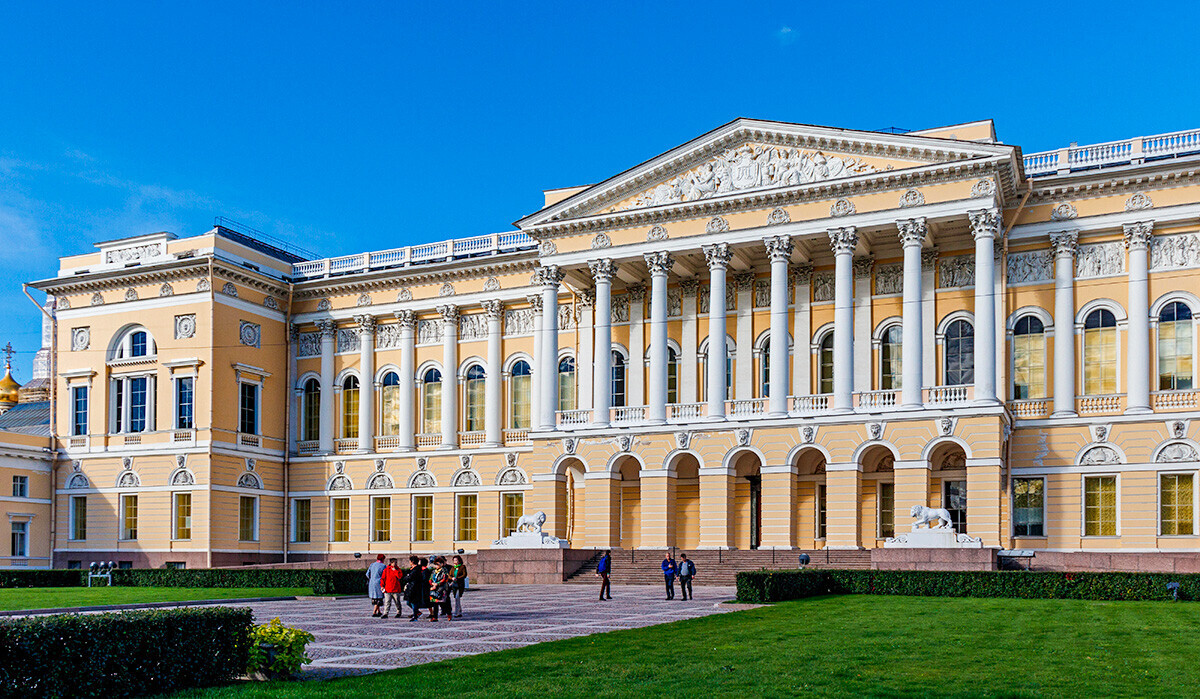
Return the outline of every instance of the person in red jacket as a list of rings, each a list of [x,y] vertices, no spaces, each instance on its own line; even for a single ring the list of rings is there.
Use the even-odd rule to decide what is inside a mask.
[[[393,604],[395,604],[398,619],[402,617],[401,597],[403,572],[399,567],[395,558],[391,558],[381,577],[381,581],[386,600],[386,606],[382,618],[388,618]]]

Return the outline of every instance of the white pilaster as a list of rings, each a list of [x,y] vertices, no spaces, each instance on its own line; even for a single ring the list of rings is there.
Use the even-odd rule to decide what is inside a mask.
[[[726,399],[745,398],[753,398],[758,394],[754,357],[753,309],[754,303],[753,295],[754,273],[749,271],[734,274],[735,298],[735,340],[736,346],[734,387],[733,394]]]
[[[1152,236],[1153,221],[1144,221],[1124,225],[1125,243],[1128,249],[1128,347],[1126,377],[1126,413],[1150,413],[1150,379],[1151,373],[1148,274],[1148,247]]]
[[[291,439],[288,447],[291,451],[296,452],[296,443],[301,440],[300,423],[303,410],[303,388],[298,385],[298,343],[299,333],[298,326],[293,323],[288,323],[288,342],[287,346],[288,364],[287,384],[290,388],[289,394],[291,407],[288,417],[288,428]]]
[[[374,410],[376,393],[374,359],[376,319],[370,315],[358,315],[353,318],[359,326],[360,364],[359,415],[358,428],[359,440],[358,453],[369,453],[374,451],[374,429],[375,425]]]
[[[321,391],[319,404],[319,439],[318,450],[322,453],[333,453],[334,405],[334,345],[336,333],[336,323],[332,320],[319,320],[316,324],[321,334],[320,341],[320,373]],[[127,399],[125,405],[129,405]]]
[[[496,300],[487,300],[482,303],[487,321],[487,361],[485,381],[485,446],[499,446],[503,443],[502,430],[503,410],[502,387],[502,321],[504,310],[503,302]]]
[[[773,236],[764,240],[771,267],[770,288],[769,388],[768,415],[775,417],[787,416],[788,411],[788,395],[789,383],[788,328],[789,312],[788,295],[788,266],[794,247],[789,236]]]
[[[708,389],[707,404],[707,418],[713,420],[725,420],[726,382],[726,310],[725,306],[726,286],[726,272],[733,253],[725,242],[702,247],[710,270],[709,319],[707,375]]]
[[[792,268],[792,277],[794,300],[793,349],[793,366],[792,395],[805,396],[812,394],[811,370],[812,362],[810,347],[812,339],[811,320],[811,286],[813,271],[812,265],[806,263]]]
[[[1078,232],[1073,230],[1051,235],[1055,258],[1054,371],[1053,417],[1075,416],[1075,374],[1074,271]]]
[[[580,296],[580,314],[578,330],[579,345],[576,360],[576,403],[575,408],[586,408],[592,406],[593,376],[594,368],[592,364],[595,323],[595,289],[585,289]]]
[[[553,430],[556,426],[556,412],[558,401],[557,388],[559,313],[558,295],[560,284],[565,274],[555,265],[547,265],[538,269],[538,278],[542,288],[544,333],[541,353],[544,359],[538,362],[540,381],[540,399],[538,419],[534,422],[543,430]]]
[[[539,427],[540,405],[542,400],[541,391],[542,364],[547,361],[544,355],[544,338],[545,330],[544,326],[543,297],[540,293],[525,297],[533,313],[533,362],[530,379],[530,426],[534,428]]]
[[[854,367],[853,387],[856,392],[873,391],[872,341],[873,323],[872,292],[872,272],[874,265],[874,255],[864,255],[853,258],[854,278],[854,345],[853,349]]]
[[[679,399],[680,403],[694,403],[699,401],[699,385],[698,330],[699,319],[698,296],[699,280],[694,278],[680,279],[681,292],[682,334],[680,343],[681,355],[679,359],[678,383]]]
[[[416,382],[415,369],[415,332],[416,322],[415,313],[411,310],[402,310],[394,313],[399,325],[400,354],[399,359],[399,389],[398,404],[399,442],[398,446],[400,450],[410,451],[415,448],[415,404],[414,391]]]
[[[644,254],[644,258],[651,275],[650,331],[650,344],[649,351],[650,359],[647,410],[647,421],[653,424],[661,424],[666,421],[667,381],[667,361],[668,357],[667,336],[668,301],[667,296],[667,287],[668,275],[674,263],[672,256],[666,250],[653,253]]]
[[[646,287],[641,284],[632,284],[627,287],[630,321],[628,335],[630,356],[626,369],[626,405],[633,406],[648,405],[646,396],[645,361],[647,347],[644,334],[645,320],[645,305]]]
[[[936,270],[938,254],[936,247],[923,250],[922,256],[922,350],[922,386],[934,386],[938,384],[936,344]]]
[[[606,427],[610,424],[611,402],[612,359],[611,304],[611,282],[617,268],[616,264],[609,258],[589,262],[589,267],[594,278],[596,294],[595,315],[595,340],[593,348],[593,416],[592,425],[598,427]]]
[[[927,228],[925,218],[898,221],[899,235],[903,250],[902,323],[902,377],[901,386],[903,407],[915,409],[921,408],[923,404],[921,373],[923,365],[922,321],[922,246],[927,236]]]
[[[854,383],[853,368],[854,347],[853,268],[853,254],[858,242],[857,230],[853,227],[832,229],[828,232],[835,260],[833,401],[833,410],[840,412],[852,412]]]
[[[975,241],[975,271],[974,304],[975,323],[974,346],[975,361],[974,374],[974,403],[979,404],[993,404],[997,402],[996,391],[996,348],[994,336],[995,320],[995,257],[994,242],[998,236],[1001,219],[999,212],[991,209],[969,211],[969,217]]]
[[[458,306],[451,304],[436,307],[442,318],[443,359],[441,406],[442,410],[441,421],[442,432],[441,449],[454,449],[458,447],[458,428],[459,424],[458,407],[459,388],[458,373]]]

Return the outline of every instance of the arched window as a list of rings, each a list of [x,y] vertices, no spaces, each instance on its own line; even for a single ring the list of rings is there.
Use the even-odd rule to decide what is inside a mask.
[[[1192,312],[1188,306],[1180,302],[1173,302],[1166,305],[1159,313],[1157,335],[1159,390],[1184,390],[1191,389],[1193,385],[1193,325]]]
[[[973,384],[974,354],[974,332],[973,327],[967,320],[956,320],[950,324],[946,331],[944,348],[945,366],[945,385],[966,385]]]
[[[902,327],[898,325],[891,325],[882,332],[880,346],[880,390],[893,390],[902,388]]]
[[[422,378],[422,432],[426,434],[437,433],[441,431],[441,406],[442,374],[437,368],[431,368],[426,371]]]
[[[576,364],[573,357],[563,357],[560,361],[558,367],[558,411],[574,410],[576,406]]]
[[[156,355],[156,345],[153,339],[145,329],[140,327],[134,327],[125,331],[117,340],[113,347],[111,359],[127,359],[147,357]]]
[[[354,376],[348,376],[343,380],[342,401],[342,437],[346,439],[353,439],[358,437],[359,399],[359,379]]]
[[[530,429],[531,425],[532,372],[529,363],[521,359],[512,366],[510,392],[510,417],[512,429]]]
[[[380,413],[381,425],[381,434],[387,436],[394,436],[399,434],[400,382],[397,372],[389,372],[383,376],[381,392],[381,409]]]
[[[667,404],[674,404],[679,402],[678,384],[679,370],[679,361],[678,354],[673,347],[668,346],[667,351],[668,362],[667,365]]]
[[[834,348],[834,332],[829,332],[821,340],[818,352],[818,394],[831,394],[833,390]]]
[[[315,441],[319,439],[320,421],[320,397],[321,391],[320,382],[315,378],[310,378],[303,384],[303,412],[302,441]]]
[[[626,405],[626,361],[624,355],[613,349],[612,355],[611,390],[612,398],[611,407],[622,407]]]
[[[1038,317],[1031,315],[1026,315],[1017,320],[1013,332],[1013,398],[1019,400],[1045,398],[1045,348],[1044,325]]]
[[[465,380],[465,404],[466,432],[483,431],[484,426],[486,407],[485,384],[486,373],[482,365],[474,364],[467,370]]]
[[[1117,393],[1117,351],[1116,318],[1109,309],[1099,308],[1089,313],[1084,322],[1083,356],[1084,358],[1084,395],[1098,395]]]

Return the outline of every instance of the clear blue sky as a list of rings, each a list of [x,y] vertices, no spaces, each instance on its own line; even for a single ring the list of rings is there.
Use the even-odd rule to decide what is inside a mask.
[[[729,0],[721,3],[499,3],[173,3],[6,3],[0,13],[0,303],[5,310],[0,339],[19,349],[17,378],[24,382],[38,339],[38,314],[20,292],[20,282],[54,275],[57,256],[90,251],[95,241],[162,230],[190,236],[209,229],[214,215],[227,215],[325,256],[501,230],[541,205],[541,189],[596,182],[739,116],[867,129],[928,127],[992,117],[1002,140],[1033,151],[1200,126],[1196,29],[1200,15],[1198,3],[947,3],[747,3]]]

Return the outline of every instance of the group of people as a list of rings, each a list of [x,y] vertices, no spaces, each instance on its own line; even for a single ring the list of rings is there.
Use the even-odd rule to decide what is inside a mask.
[[[685,553],[680,553],[680,559],[677,563],[669,550],[663,560],[661,566],[664,578],[667,601],[675,599],[675,580],[678,576],[683,601],[693,598],[692,582],[697,572],[694,562],[688,559]],[[611,550],[605,550],[597,565],[596,573],[601,579],[601,585],[599,597],[600,601],[611,600],[610,577],[612,573],[612,561]]]
[[[409,621],[415,621],[423,615],[422,609],[427,609],[430,622],[438,621],[440,611],[447,621],[462,615],[461,599],[467,585],[467,569],[461,556],[455,555],[451,564],[443,555],[430,559],[409,556],[410,568],[401,568],[396,558],[392,558],[385,564],[385,555],[379,554],[367,571],[368,593],[373,605],[372,617],[388,619],[395,605],[397,620],[403,617],[402,600],[410,609]]]

